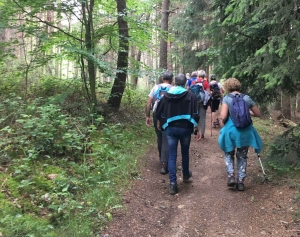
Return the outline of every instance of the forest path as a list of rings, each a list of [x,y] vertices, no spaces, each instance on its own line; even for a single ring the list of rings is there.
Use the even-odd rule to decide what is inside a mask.
[[[227,178],[223,159],[224,155],[217,143],[220,128],[210,129],[210,109],[208,107],[205,137],[197,143],[193,134],[190,149],[190,168],[194,174],[190,183],[182,183],[181,169],[177,172],[179,188],[179,193],[173,196],[169,194],[169,182],[168,175],[160,175],[159,170],[158,152],[155,143],[141,161],[140,178],[134,181],[132,186],[124,195],[123,199],[125,210],[114,213],[114,219],[102,232],[101,237],[193,237],[204,236],[213,237],[217,236],[236,237],[257,237],[261,236],[284,237],[300,236],[300,231],[295,229],[293,217],[297,207],[294,201],[296,191],[293,187],[276,185],[272,183],[262,183],[263,178],[258,159],[252,148],[249,151],[249,155],[247,171],[247,177],[245,181],[246,191],[240,192],[226,186]],[[181,165],[180,146],[177,161],[177,166]]]

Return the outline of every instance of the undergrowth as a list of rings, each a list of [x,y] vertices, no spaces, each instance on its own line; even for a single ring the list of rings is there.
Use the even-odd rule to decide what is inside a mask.
[[[87,114],[84,108],[80,114],[69,113],[65,103],[70,101],[57,100],[63,96],[53,97],[48,89],[49,98],[42,97],[26,101],[14,94],[7,94],[3,96],[0,105],[1,120],[0,165],[0,183],[2,192],[0,194],[0,235],[7,237],[51,237],[66,236],[81,237],[98,236],[99,231],[107,222],[112,220],[115,209],[122,208],[121,195],[124,190],[128,188],[132,179],[139,179],[138,160],[153,141],[155,136],[153,130],[149,131],[144,124],[144,105],[148,96],[143,91],[126,89],[121,108],[118,113],[110,114],[105,117]],[[66,98],[75,98],[69,90],[69,94]],[[88,117],[93,116],[93,121]]]
[[[300,129],[299,125],[295,127],[290,128],[286,128],[282,127],[277,124],[272,120],[267,119],[263,120],[255,119],[255,126],[262,137],[264,143],[263,156],[265,157],[262,161],[265,168],[268,176],[271,180],[275,180],[279,181],[284,179],[288,183],[289,187],[294,188],[296,192],[294,199],[297,205],[300,206],[300,184],[299,186],[300,174],[299,172],[300,168]],[[299,220],[300,215],[300,211],[295,211],[295,220]]]

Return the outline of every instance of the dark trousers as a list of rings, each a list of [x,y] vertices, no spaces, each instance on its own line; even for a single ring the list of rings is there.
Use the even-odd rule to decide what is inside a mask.
[[[165,132],[163,132],[157,129],[157,120],[155,117],[155,113],[153,113],[153,122],[155,130],[157,137],[157,145],[159,154],[159,158],[161,163],[166,163],[167,165],[168,159],[168,143]]]

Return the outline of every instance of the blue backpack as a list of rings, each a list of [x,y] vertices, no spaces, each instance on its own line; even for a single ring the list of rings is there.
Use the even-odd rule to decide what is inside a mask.
[[[168,92],[172,86],[173,85],[171,85],[164,87],[160,84],[158,84],[158,88],[155,93],[154,97],[152,99],[152,109],[154,113],[156,109],[158,104],[164,95],[164,94]]]
[[[203,103],[203,101],[204,103],[205,93],[202,82],[193,82],[190,88],[191,91],[195,94],[198,101]]]
[[[232,98],[232,102],[230,107],[229,105],[229,110],[230,116],[236,128],[245,128],[251,125],[252,123],[252,121],[251,116],[249,111],[249,107],[245,100],[242,98],[246,95],[244,94],[235,94],[237,95],[228,94],[229,97]]]

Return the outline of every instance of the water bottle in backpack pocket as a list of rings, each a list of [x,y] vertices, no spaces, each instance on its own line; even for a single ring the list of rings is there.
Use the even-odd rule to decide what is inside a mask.
[[[238,94],[232,95],[233,94],[228,94],[229,97],[233,99],[232,100],[230,107],[229,105],[229,113],[232,120],[236,128],[245,128],[251,125],[252,123],[251,115],[250,114],[249,107],[247,103],[243,98],[246,95],[242,94]]]

